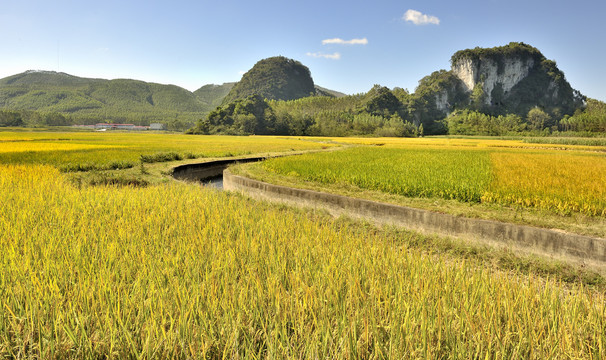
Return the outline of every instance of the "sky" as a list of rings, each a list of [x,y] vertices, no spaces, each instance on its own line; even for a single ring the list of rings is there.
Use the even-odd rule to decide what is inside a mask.
[[[102,0],[0,0],[0,78],[31,70],[61,71],[76,76],[109,79],[126,78],[180,86],[193,91],[204,85],[236,81],[259,60],[279,55],[298,60],[309,68],[316,85],[349,94],[366,92],[376,84],[414,91],[420,79],[439,69],[450,69],[450,58],[455,51],[469,48],[503,46],[513,41],[526,43],[537,48],[549,59],[556,61],[573,88],[592,98],[606,101],[606,4],[605,0],[542,0],[404,1],[380,0],[368,1],[220,0],[208,1],[164,0]]]

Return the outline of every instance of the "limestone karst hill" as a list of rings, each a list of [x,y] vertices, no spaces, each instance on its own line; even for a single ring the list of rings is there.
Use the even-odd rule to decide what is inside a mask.
[[[566,81],[564,74],[557,66],[555,61],[549,60],[537,49],[527,44],[512,42],[505,46],[490,48],[477,48],[458,51],[451,57],[451,67],[452,81],[436,92],[436,109],[447,112],[455,108],[471,108],[496,115],[510,113],[526,115],[531,108],[538,107],[559,118],[566,114],[570,115],[583,104],[583,96]]]
[[[241,80],[235,84],[227,96],[223,99],[224,104],[228,103],[237,99],[242,99],[252,95],[258,95],[265,99],[274,100],[291,100],[310,96],[316,94],[316,89],[309,69],[298,61],[280,56],[264,59],[258,62],[247,72],[243,75]]]

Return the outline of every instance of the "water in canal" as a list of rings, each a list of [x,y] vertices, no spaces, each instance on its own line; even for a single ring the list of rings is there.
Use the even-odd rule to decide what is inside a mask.
[[[202,180],[203,187],[204,186],[210,187],[222,190],[223,188],[223,176],[222,174],[220,175]]]

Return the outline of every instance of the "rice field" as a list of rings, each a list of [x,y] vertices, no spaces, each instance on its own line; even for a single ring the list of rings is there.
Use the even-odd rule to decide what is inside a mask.
[[[491,153],[491,159],[493,170],[493,178],[492,182],[482,197],[482,201],[552,210],[564,214],[576,212],[594,216],[606,217],[606,156],[590,154],[573,154],[557,152],[559,153],[535,153],[531,154],[519,153],[512,154],[504,153]]]
[[[606,358],[606,301],[602,290],[574,282],[564,283],[545,276],[524,275],[443,251],[425,251],[414,244],[427,243],[430,239],[409,231],[383,230],[317,213],[254,201],[241,196],[179,182],[157,183],[145,187],[74,184],[65,167],[141,161],[141,154],[156,160],[169,153],[217,156],[313,149],[339,145],[307,138],[182,136],[176,135],[86,133],[0,133],[0,353],[0,358],[88,359],[157,358],[231,358],[242,359],[280,358],[357,359],[402,358],[489,358],[493,359]],[[518,185],[526,187],[545,198],[568,182],[513,182],[516,163],[547,177],[562,177],[556,164],[568,163],[565,173],[583,172],[585,178],[598,179],[605,170],[594,163],[600,154],[572,151],[515,150],[519,143],[490,143],[475,139],[444,139],[427,148],[422,138],[416,143],[390,139],[381,147],[352,148],[324,154],[296,156],[296,166],[288,165],[287,157],[266,163],[277,172],[298,177],[315,172],[313,181],[373,187],[379,191],[408,192],[409,196],[445,197],[462,201],[486,201],[486,196],[502,197]],[[581,180],[572,183],[579,194],[600,193],[599,180],[590,186]],[[334,139],[343,143],[371,142],[383,139]],[[391,181],[382,181],[379,170],[393,174]],[[574,156],[574,162],[552,156]],[[485,192],[494,187],[505,192]]]
[[[562,214],[579,213],[591,216],[606,217],[606,157],[601,147],[593,148],[589,151],[584,147],[555,150],[552,144],[539,144],[542,148],[534,148],[535,143],[525,145],[517,141],[470,139],[413,139],[388,142],[382,146],[367,146],[351,148],[336,152],[275,159],[263,163],[264,169],[272,173],[306,181],[326,184],[355,186],[361,189],[375,190],[401,196],[451,199],[473,203],[488,203],[542,209]]]
[[[367,145],[382,146],[394,148],[416,148],[421,147],[444,148],[466,148],[509,149],[518,149],[563,150],[583,151],[596,152],[606,152],[606,143],[604,138],[589,139],[585,138],[518,138],[496,137],[470,137],[466,136],[458,137],[443,137],[402,138],[358,138],[354,137],[346,138],[332,138],[333,141],[355,145]]]
[[[227,157],[251,154],[282,152],[328,148],[336,145],[305,139],[281,137],[229,136],[194,136],[178,134],[158,134],[107,132],[32,132],[0,131],[0,164],[51,164],[65,171],[96,170],[118,169],[136,166],[140,161],[142,156],[152,158],[158,154],[175,154],[182,158]]]
[[[141,188],[106,186],[74,187],[57,168],[45,165],[0,165],[0,284],[0,358],[350,358],[491,358],[495,359],[600,358],[606,357],[606,305],[603,293],[578,285],[564,285],[550,279],[512,274],[447,255],[422,253],[406,245],[424,240],[414,233],[380,231],[320,215],[258,202],[189,184],[172,183]]]

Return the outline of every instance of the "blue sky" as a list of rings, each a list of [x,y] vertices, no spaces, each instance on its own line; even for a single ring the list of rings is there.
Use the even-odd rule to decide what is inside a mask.
[[[368,91],[374,84],[406,88],[413,91],[421,78],[436,70],[450,68],[449,59],[455,51],[467,48],[501,46],[513,41],[524,42],[538,48],[546,57],[555,61],[573,87],[590,97],[606,101],[606,20],[606,0],[561,0],[455,1],[341,1],[291,0],[253,1],[231,0],[200,1],[80,0],[1,0],[0,5],[0,78],[29,70],[56,70],[78,76],[110,79],[125,78],[179,85],[192,91],[206,84],[236,81],[260,59],[280,55],[298,60],[309,67],[316,84],[349,94]]]

